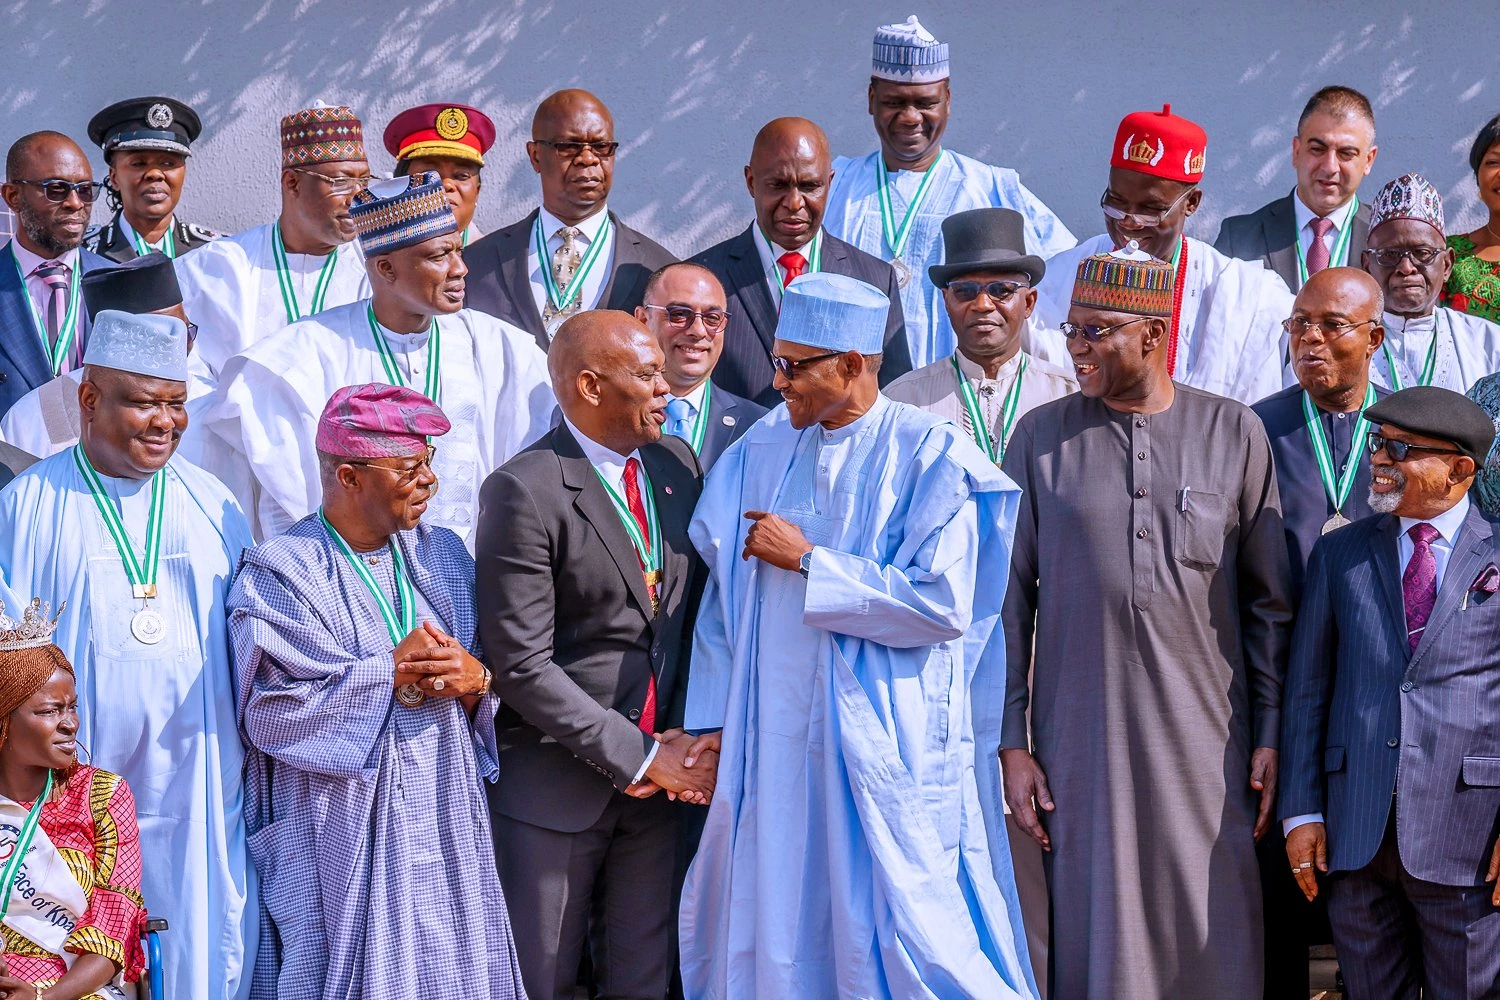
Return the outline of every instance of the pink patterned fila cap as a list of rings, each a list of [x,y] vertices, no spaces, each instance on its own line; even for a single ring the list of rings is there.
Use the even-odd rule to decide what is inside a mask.
[[[341,387],[329,400],[320,418],[316,439],[316,450],[338,457],[372,459],[421,455],[427,447],[430,438],[446,434],[451,428],[450,422],[438,406],[424,395],[408,388],[379,383]]]

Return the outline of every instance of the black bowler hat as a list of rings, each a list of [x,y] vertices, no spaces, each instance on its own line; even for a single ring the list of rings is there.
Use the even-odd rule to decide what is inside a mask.
[[[154,312],[182,304],[183,300],[172,260],[160,252],[153,252],[123,263],[94,269],[84,274],[81,279],[82,295],[91,323],[100,311],[108,309],[137,314]]]
[[[1408,432],[1452,443],[1479,465],[1483,465],[1495,438],[1495,425],[1484,409],[1461,393],[1435,386],[1414,386],[1394,393],[1368,408],[1364,415],[1372,425],[1390,424]]]
[[[1027,253],[1024,238],[1025,221],[1020,213],[1006,208],[984,208],[957,213],[946,218],[941,225],[944,242],[944,264],[930,266],[928,273],[935,286],[942,288],[963,275],[986,271],[1014,271],[1027,273],[1033,286],[1040,282],[1046,270],[1042,258]]]
[[[200,134],[202,126],[198,115],[190,106],[169,97],[151,96],[125,100],[113,104],[94,115],[87,127],[89,139],[101,148],[107,161],[115,150],[159,150],[190,156],[191,144]]]

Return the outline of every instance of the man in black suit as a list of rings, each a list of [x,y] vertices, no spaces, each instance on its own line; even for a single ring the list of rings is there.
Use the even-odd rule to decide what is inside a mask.
[[[832,172],[827,135],[815,124],[803,118],[778,118],[765,125],[756,136],[744,177],[755,206],[756,219],[745,231],[696,255],[693,260],[712,270],[726,289],[730,318],[715,382],[729,391],[771,409],[783,401],[772,386],[773,370],[769,359],[783,288],[797,276],[821,270],[854,277],[883,291],[891,300],[879,379],[882,387],[912,369],[896,274],[891,265],[827,233],[822,227]]]
[[[1370,507],[1379,513],[1326,535],[1313,549],[1297,623],[1282,709],[1280,815],[1286,828],[1288,866],[1308,898],[1318,896],[1320,873],[1348,997],[1495,997],[1500,993],[1500,891],[1492,885],[1500,859],[1500,646],[1500,555],[1493,528],[1468,497],[1473,478],[1493,442],[1495,427],[1481,408],[1452,390],[1421,385],[1395,393],[1365,411],[1372,426]]]
[[[691,445],[706,473],[719,456],[767,411],[766,407],[729,392],[710,380],[723,352],[724,331],[729,319],[723,287],[713,273],[699,263],[683,262],[666,265],[654,273],[647,284],[643,305],[634,310],[636,317],[652,331],[664,353],[663,375],[671,391],[666,410],[665,433],[681,438]]]
[[[92,180],[91,166],[78,145],[63,134],[44,130],[21,137],[8,150],[3,198],[18,222],[14,238],[0,251],[0,416],[32,389],[80,366],[90,323],[82,304],[81,275],[111,262],[81,247],[99,185]]]
[[[632,310],[641,303],[648,275],[676,258],[657,243],[627,226],[607,207],[617,149],[612,116],[601,100],[586,91],[571,89],[552,94],[537,106],[526,151],[543,189],[541,206],[519,221],[482,238],[463,252],[468,269],[466,306],[487,312],[532,333],[544,351],[565,319],[589,309]]]
[[[688,445],[661,432],[669,389],[661,374],[663,354],[649,331],[630,315],[601,309],[570,318],[554,341],[548,364],[564,419],[553,431],[492,474],[482,488],[476,540],[479,631],[503,706],[496,720],[501,774],[490,795],[499,871],[508,904],[521,917],[513,923],[523,978],[532,1000],[572,1000],[584,941],[591,940],[594,982],[605,997],[662,997],[668,988],[673,935],[672,892],[676,862],[676,810],[663,791],[702,804],[711,796],[717,759],[709,753],[689,769],[683,760],[692,741],[678,730],[683,716],[691,626],[704,569],[686,535],[702,474]]]
[[[1292,159],[1298,182],[1293,192],[1246,215],[1228,217],[1222,223],[1214,248],[1227,255],[1247,260],[1260,260],[1284,279],[1293,293],[1299,290],[1309,275],[1329,266],[1359,265],[1369,231],[1369,208],[1358,201],[1357,188],[1370,171],[1377,154],[1373,111],[1367,97],[1352,88],[1331,85],[1315,93],[1304,106],[1292,144]]]

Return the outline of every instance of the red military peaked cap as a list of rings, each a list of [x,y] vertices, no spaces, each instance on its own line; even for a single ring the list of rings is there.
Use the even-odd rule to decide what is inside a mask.
[[[494,144],[497,132],[493,123],[483,112],[470,106],[448,103],[434,103],[407,109],[396,116],[384,130],[383,145],[398,161],[427,157],[449,157],[464,160],[482,166],[483,156]]]

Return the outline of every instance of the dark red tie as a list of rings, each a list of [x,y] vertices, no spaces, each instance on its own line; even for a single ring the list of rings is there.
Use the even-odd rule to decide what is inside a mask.
[[[1314,217],[1309,224],[1313,232],[1313,238],[1306,255],[1306,263],[1308,275],[1313,275],[1328,267],[1330,263],[1330,250],[1325,239],[1334,225],[1328,218]]]
[[[796,278],[805,273],[807,262],[801,253],[794,251],[787,251],[778,258],[778,262],[784,270],[783,289],[787,286]]]
[[[636,522],[642,538],[650,544],[651,535],[640,488],[640,462],[633,457],[628,459],[625,467],[624,488],[627,506]],[[640,729],[648,734],[656,733],[657,686],[653,668],[648,684],[648,690],[638,724]],[[647,582],[647,589],[654,603],[658,599],[657,585]],[[643,574],[646,567],[642,566]]]

